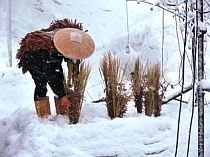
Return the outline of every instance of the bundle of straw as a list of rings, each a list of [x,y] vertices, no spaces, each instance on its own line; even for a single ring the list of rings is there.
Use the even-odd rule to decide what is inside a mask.
[[[69,109],[69,116],[70,124],[75,124],[79,122],[79,119],[83,101],[84,97],[85,87],[86,89],[87,82],[89,78],[91,70],[91,66],[88,64],[83,63],[85,62],[80,63],[79,59],[75,64],[72,60],[68,60],[67,65],[68,69],[68,73],[67,78],[64,84],[66,88],[67,94],[69,97],[72,103],[71,107]]]
[[[134,68],[133,72],[131,73],[132,89],[133,94],[134,98],[135,106],[137,108],[137,112],[140,113],[142,113],[143,107],[143,90],[144,86],[143,77],[144,73],[143,75],[143,64],[142,64],[139,56],[135,61]]]
[[[126,104],[127,106],[127,103],[130,99],[130,97],[126,91],[125,86],[124,82],[123,84],[126,69],[125,71],[126,65],[125,67],[121,69],[121,63],[119,58],[113,56],[111,52],[105,54],[101,62],[100,66],[100,70],[102,78],[104,79],[106,96],[105,101],[106,101],[108,116],[112,119],[116,117],[123,117],[123,116],[127,109]]]
[[[149,116],[152,116],[150,115],[154,114],[154,116],[159,116],[160,114],[161,109],[162,101],[161,95],[159,94],[160,90],[160,78],[161,74],[160,69],[160,65],[161,64],[157,63],[153,65],[149,65],[147,68],[146,86],[147,88],[145,92],[145,114]]]

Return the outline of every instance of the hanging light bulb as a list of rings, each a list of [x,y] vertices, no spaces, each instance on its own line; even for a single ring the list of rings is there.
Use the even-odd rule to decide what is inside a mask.
[[[130,48],[128,44],[126,47],[126,53],[130,53]]]

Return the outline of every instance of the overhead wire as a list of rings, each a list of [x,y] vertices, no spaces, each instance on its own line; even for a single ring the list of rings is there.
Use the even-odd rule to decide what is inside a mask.
[[[164,67],[164,45],[165,31],[164,33],[165,27],[164,29],[165,25],[165,21],[164,23],[165,20],[164,11],[163,9],[162,18],[162,42],[161,49],[162,53],[161,51],[162,55],[162,76],[164,80],[164,82],[168,85],[173,86],[173,87],[179,84],[180,84],[181,81],[180,74],[182,62],[182,55],[181,57],[182,53],[181,55],[180,43],[178,33],[177,21],[175,21],[176,23],[176,32],[178,44],[180,54],[181,58],[180,66],[179,67],[179,71],[178,82],[173,84],[168,81],[166,76],[164,74],[164,70],[165,72]],[[176,15],[175,18],[176,20]]]
[[[192,52],[193,68],[193,86],[192,90],[193,88],[192,94],[193,92],[192,102],[192,106],[190,122],[188,138],[187,151],[186,157],[190,156],[189,155],[190,146],[191,136],[192,126],[194,114],[195,102],[195,95],[196,91],[195,93],[196,76],[196,63],[197,47],[197,38],[198,26],[197,28],[198,23],[197,23],[198,21],[197,12],[196,10],[196,15],[192,32],[193,33],[192,44]],[[191,10],[193,10],[193,6],[191,6]],[[197,9],[197,6],[196,7]]]
[[[178,17],[179,17],[179,18],[179,22],[182,23],[182,21],[185,19],[181,18],[179,16],[176,16],[175,15],[176,28],[177,40],[178,42],[180,55],[183,55],[181,54],[180,45],[178,33],[177,21],[177,17]],[[192,73],[193,75],[193,66],[191,64],[190,59],[187,53],[186,53],[189,64],[191,68]],[[177,1],[179,0],[176,0],[176,6],[181,5],[183,3],[185,2],[181,2],[181,3]],[[183,42],[184,40],[184,36],[181,30],[181,35]],[[180,12],[178,8],[177,12],[178,10],[178,14],[184,14]],[[181,69],[181,62],[180,64],[180,71]],[[185,16],[187,16],[186,14]],[[182,62],[182,59],[181,60]],[[181,78],[180,79],[181,81]]]
[[[164,37],[165,39],[164,31],[165,27],[164,29],[165,26],[164,21],[164,13],[163,11],[162,22],[162,49],[161,47],[162,51],[161,49],[162,53],[162,76],[164,80],[164,82],[168,85],[166,86],[170,85],[173,89],[174,86],[180,85],[181,87],[181,84],[180,84],[182,80],[181,76],[182,62],[183,58],[182,60],[182,55],[180,45],[180,43],[178,30],[177,17],[175,13],[175,26],[177,39],[179,54],[180,52],[181,61],[179,67],[179,72],[178,81],[175,83],[171,83],[167,80],[167,76],[165,75],[164,74],[164,57],[163,59],[164,47],[163,49],[164,45]],[[193,75],[193,68],[190,62],[190,59],[187,53],[186,54],[188,61],[189,64],[191,68],[192,73]],[[182,32],[181,31],[181,36],[184,42],[184,36]],[[184,20],[179,18],[179,20],[179,22],[181,22],[180,20]],[[178,6],[178,1],[177,4]]]
[[[184,17],[186,17],[185,22],[185,30],[184,45],[183,59],[182,64],[182,82],[181,91],[180,100],[179,111],[178,116],[177,129],[176,144],[175,148],[175,152],[174,156],[177,157],[178,150],[179,140],[180,123],[181,119],[182,103],[183,96],[184,86],[185,76],[184,78],[185,72],[185,60],[186,50],[187,34],[187,9],[188,9],[187,6],[188,0],[186,0],[185,3],[185,12],[186,16]]]
[[[164,29],[164,11],[163,9],[162,16],[162,42],[161,46],[162,56],[161,55],[162,59],[162,62],[161,60],[162,66],[162,76],[164,80],[167,84],[169,84],[167,80],[165,79],[164,74],[164,52],[163,54],[164,50],[164,38],[165,34]]]

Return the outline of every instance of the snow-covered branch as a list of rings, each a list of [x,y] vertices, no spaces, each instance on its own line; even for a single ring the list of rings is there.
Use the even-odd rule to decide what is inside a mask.
[[[177,13],[178,10],[177,5],[167,3],[169,4],[165,5],[162,5],[164,4],[157,2],[158,3],[154,3],[142,0],[126,0],[129,1],[136,1],[138,4],[143,3],[151,5],[162,9],[175,15],[184,20],[185,19],[185,15],[180,13]]]

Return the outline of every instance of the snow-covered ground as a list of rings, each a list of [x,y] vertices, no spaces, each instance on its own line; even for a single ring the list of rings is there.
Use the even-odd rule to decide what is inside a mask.
[[[161,52],[162,28],[162,10],[142,3],[138,5],[136,2],[128,2],[129,20],[129,29],[131,53],[127,54],[125,49],[127,42],[126,11],[126,5],[125,0],[114,0],[110,1],[104,0],[50,0],[46,1],[36,0],[24,0],[12,1],[13,59],[13,66],[8,68],[6,22],[6,4],[7,0],[0,0],[0,92],[0,157],[118,157],[169,157],[174,156],[176,142],[179,102],[175,101],[171,101],[163,106],[160,118],[148,117],[143,114],[137,114],[132,100],[128,105],[128,110],[124,118],[118,118],[110,120],[106,112],[106,107],[104,103],[91,103],[92,101],[100,99],[104,96],[104,88],[98,67],[102,55],[110,50],[123,59],[133,61],[138,54],[145,60],[156,61],[161,61],[162,56]],[[63,18],[75,19],[83,23],[84,29],[88,29],[89,33],[96,43],[96,50],[90,58],[86,59],[93,67],[85,95],[85,98],[79,123],[75,125],[68,125],[68,120],[63,117],[56,117],[52,91],[48,88],[52,112],[55,121],[50,121],[39,119],[35,113],[35,109],[33,100],[34,84],[29,73],[23,75],[17,67],[17,62],[15,55],[18,48],[20,39],[28,32],[47,27],[52,20]],[[179,78],[180,54],[176,37],[176,30],[174,17],[170,14],[165,12],[165,30],[163,62],[165,78],[172,83],[176,83]],[[189,92],[183,95],[183,99],[189,103],[187,104],[183,103],[180,127],[178,157],[186,156],[188,138],[191,114],[191,103],[192,93]],[[209,93],[205,94],[205,157],[210,157],[210,126],[208,122],[210,115],[209,103],[210,99]],[[195,107],[194,118],[192,129],[190,150],[189,157],[197,157],[197,107]],[[186,86],[190,84],[192,80],[190,66],[189,62],[186,62]],[[206,78],[209,78],[210,63],[208,62],[210,55],[206,53],[205,74]],[[182,88],[178,85],[174,89],[168,88],[166,96],[174,93]],[[206,52],[210,51],[208,46]]]

